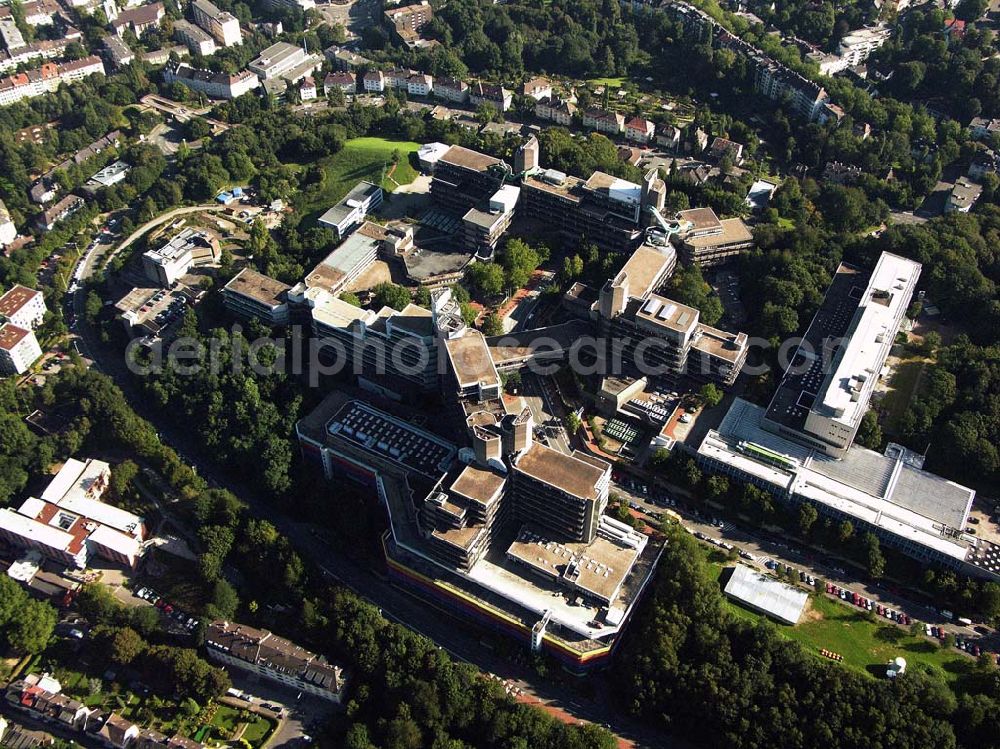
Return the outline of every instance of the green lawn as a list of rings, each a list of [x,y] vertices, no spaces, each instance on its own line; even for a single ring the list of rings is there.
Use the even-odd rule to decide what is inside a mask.
[[[306,221],[313,221],[335,203],[344,197],[353,186],[362,180],[380,183],[385,190],[391,192],[398,186],[412,182],[418,175],[413,163],[420,144],[408,141],[397,141],[376,137],[365,137],[348,140],[341,151],[320,161],[324,171],[323,183],[308,188],[293,199],[294,206],[305,214]],[[389,172],[392,168],[392,155],[397,149],[403,156],[389,177]]]
[[[241,711],[225,705],[218,705],[210,723],[214,730],[215,735],[226,741],[235,731],[241,720]],[[242,737],[248,740],[252,746],[259,746],[269,734],[272,728],[271,722],[261,716],[251,715],[246,729]]]
[[[889,389],[881,403],[886,413],[886,428],[891,434],[896,431],[899,418],[906,412],[915,393],[919,379],[925,365],[924,359],[918,358],[911,358],[897,365],[889,381]]]
[[[903,656],[911,667],[919,665],[939,672],[952,687],[961,676],[972,670],[974,661],[955,650],[942,648],[928,638],[911,636],[904,628],[868,619],[858,608],[844,605],[822,595],[811,595],[808,608],[797,626],[774,623],[782,635],[803,645],[808,651],[825,660],[819,653],[822,648],[843,655],[840,665],[881,678],[884,676],[884,666],[892,657]],[[739,618],[756,622],[763,616],[739,605],[726,598],[725,607]],[[716,578],[720,575],[724,565],[729,564],[719,552],[705,549],[709,557],[709,567]]]
[[[623,86],[626,79],[623,77],[606,77],[600,78],[588,79],[588,83],[595,86],[601,86],[619,88]]]

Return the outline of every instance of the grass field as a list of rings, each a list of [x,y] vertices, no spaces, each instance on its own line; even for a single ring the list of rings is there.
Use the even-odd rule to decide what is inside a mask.
[[[623,77],[605,77],[603,78],[599,78],[589,79],[587,82],[592,85],[597,86],[613,87],[617,88],[623,86],[626,79]]]
[[[241,721],[241,711],[221,704],[216,710],[209,724],[216,729],[214,733],[218,737],[225,740],[236,731],[237,727]],[[271,731],[272,723],[261,716],[252,716],[242,736],[253,746],[259,746]]]
[[[897,365],[889,381],[889,388],[881,404],[886,413],[886,429],[891,433],[896,433],[898,420],[905,414],[915,394],[918,383],[926,362],[923,358],[915,357],[906,360]]]
[[[973,669],[974,661],[955,650],[942,648],[928,638],[911,636],[904,628],[870,620],[856,608],[844,605],[822,595],[811,595],[807,609],[798,625],[792,626],[774,623],[781,635],[798,642],[820,658],[819,651],[823,648],[843,656],[842,666],[884,679],[885,666],[892,657],[903,656],[911,667],[918,665],[938,672],[954,687],[956,680]],[[736,616],[749,621],[758,621],[762,616],[727,599],[725,607]],[[709,559],[709,567],[713,576],[717,579],[726,563],[720,552],[705,549]]]
[[[365,137],[348,140],[341,151],[320,161],[325,176],[321,184],[310,187],[294,199],[295,208],[303,212],[306,221],[313,221],[335,203],[344,197],[353,186],[362,180],[380,183],[385,190],[391,192],[398,186],[412,182],[418,174],[411,161],[421,144],[408,141],[397,141],[376,137]],[[384,176],[392,167],[392,154],[397,150],[403,155],[390,177]]]

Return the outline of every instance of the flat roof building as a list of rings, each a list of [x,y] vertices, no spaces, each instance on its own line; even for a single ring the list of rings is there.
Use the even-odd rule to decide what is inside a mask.
[[[753,236],[742,220],[738,218],[720,219],[711,208],[704,207],[682,211],[677,214],[677,219],[682,228],[678,236],[682,258],[688,264],[696,264],[703,267],[710,267],[721,265],[754,246]]]
[[[209,263],[216,259],[219,249],[218,240],[207,233],[190,227],[182,230],[177,236],[158,248],[146,251],[142,257],[146,277],[164,287],[169,287],[187,273],[193,265]]]
[[[336,234],[338,239],[342,238],[364,220],[365,216],[375,211],[381,206],[383,199],[383,192],[381,186],[365,181],[361,181],[353,188],[336,204],[323,213],[317,220],[320,225],[332,229]]]
[[[783,623],[792,625],[797,624],[808,600],[808,594],[804,591],[775,579],[768,575],[744,565],[736,565],[732,570],[731,575],[724,588],[724,593],[729,597],[748,607]]]
[[[243,269],[226,284],[222,291],[223,301],[227,309],[234,314],[246,318],[257,318],[269,326],[286,325],[289,319],[288,298],[290,286],[260,273],[248,267]]]
[[[430,190],[433,199],[438,205],[461,215],[490,198],[503,185],[504,176],[509,171],[501,160],[458,145],[453,145],[437,159]]]
[[[839,267],[821,305],[793,357],[767,410],[766,425],[777,433],[803,442],[836,457],[843,456],[853,442],[911,299],[921,270],[920,264],[889,253],[882,253],[871,275],[844,263]]]
[[[0,509],[0,536],[16,546],[37,550],[47,557],[69,566],[84,568],[93,554],[133,568],[143,552],[146,532],[143,518],[101,501],[110,477],[110,466],[105,462],[91,459],[85,462],[69,458],[39,498],[28,497],[16,511],[9,508]]]
[[[698,461],[705,469],[757,485],[790,505],[810,503],[824,516],[837,520],[849,520],[855,527],[873,531],[883,543],[917,559],[942,563],[976,576],[1000,576],[1000,567],[983,563],[992,559],[996,546],[963,532],[975,491],[930,473],[917,466],[923,463],[906,450],[890,449],[883,455],[856,445],[838,458],[771,431],[764,409],[737,397],[717,429],[710,430],[697,448]]]

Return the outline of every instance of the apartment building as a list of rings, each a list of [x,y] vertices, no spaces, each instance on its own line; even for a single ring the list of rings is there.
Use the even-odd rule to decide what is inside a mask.
[[[191,9],[195,23],[214,38],[216,42],[225,47],[233,46],[241,44],[242,37],[238,19],[230,13],[221,10],[208,0],[192,0]]]
[[[539,101],[546,99],[550,99],[553,95],[553,89],[552,84],[548,79],[540,77],[536,77],[524,83],[521,88],[521,94],[526,97]]]
[[[469,85],[464,81],[459,79],[447,77],[440,77],[434,80],[434,95],[449,102],[458,103],[463,103],[469,100]]]
[[[38,60],[48,60],[63,56],[67,47],[73,41],[66,37],[54,40],[38,40],[13,49],[9,48],[0,52],[0,73],[4,73]],[[0,32],[5,28],[1,19],[0,21]]]
[[[652,122],[641,117],[633,117],[626,122],[624,126],[625,138],[631,141],[642,144],[647,144],[653,139],[655,132],[655,126]]]
[[[427,74],[419,73],[415,73],[406,78],[406,89],[409,96],[428,96],[433,92],[434,86],[433,77]]]
[[[8,322],[0,325],[0,375],[23,375],[42,354],[39,344],[32,330]]]
[[[135,57],[134,53],[128,46],[121,37],[114,35],[109,35],[102,40],[106,55],[113,68],[117,69],[134,61]]]
[[[91,557],[95,555],[131,568],[135,567],[144,550],[146,530],[143,518],[101,501],[110,477],[110,465],[98,460],[81,461],[69,458],[39,498],[28,497],[16,511],[8,507],[0,509],[0,536],[13,545],[22,548],[36,549],[48,558],[71,567],[84,569]]]
[[[489,104],[493,106],[501,113],[508,111],[512,103],[512,92],[501,85],[488,84],[478,81],[469,86],[469,102],[474,108],[484,104]]]
[[[463,216],[467,211],[487,200],[499,190],[509,169],[501,160],[454,144],[437,160],[430,189],[431,196],[436,204]]]
[[[303,78],[299,87],[299,91],[300,101],[303,102],[311,101],[316,99],[318,95],[318,91],[315,79],[311,76],[307,76]]]
[[[255,318],[270,326],[286,325],[289,320],[288,293],[291,287],[249,268],[244,268],[226,284],[222,291],[223,301],[226,308],[235,315],[248,319]]]
[[[364,91],[368,93],[379,93],[384,92],[386,85],[385,76],[382,70],[375,70],[364,73],[362,77],[362,83]]]
[[[216,40],[209,33],[199,26],[184,20],[177,20],[173,22],[174,39],[186,45],[192,55],[208,56],[216,52]]]
[[[959,177],[948,194],[945,207],[945,213],[968,213],[978,200],[984,188],[967,177]]]
[[[878,49],[891,37],[892,31],[889,27],[883,26],[867,27],[851,31],[844,35],[838,45],[838,56],[843,60],[847,67],[854,67],[865,62],[872,53]]]
[[[160,247],[148,250],[142,256],[143,269],[147,278],[165,288],[170,287],[190,270],[195,264],[205,264],[213,261],[219,256],[219,243],[217,239],[206,232],[186,227],[175,237]]]
[[[130,30],[137,37],[141,37],[144,32],[150,29],[158,27],[166,14],[162,2],[156,2],[149,4],[123,10],[110,23],[117,36],[123,36],[126,30]]]
[[[792,441],[797,441],[834,458],[843,457],[853,442],[913,294],[921,269],[920,264],[889,253],[883,253],[870,273],[846,264],[839,267],[821,305],[785,373],[764,417],[762,426]]]
[[[611,135],[619,135],[623,133],[625,128],[625,116],[618,112],[608,111],[598,108],[589,108],[582,113],[582,123],[584,128]]]
[[[0,296],[0,320],[28,330],[33,330],[41,324],[47,309],[42,292],[21,285],[16,283],[10,290]]]
[[[541,119],[553,122],[564,127],[569,127],[572,123],[577,110],[576,104],[568,100],[554,96],[550,96],[538,100],[534,107],[535,116]]]
[[[205,637],[206,650],[210,658],[227,666],[236,668],[296,690],[337,704],[341,701],[346,683],[343,669],[329,662],[324,658],[268,631],[226,621],[218,620],[209,625]]]
[[[339,90],[345,94],[353,94],[357,92],[357,83],[355,74],[348,72],[330,72],[325,76],[323,84],[324,91],[324,95],[329,96],[332,91]]]
[[[0,80],[0,106],[5,106],[27,98],[31,98],[56,91],[61,83],[69,83],[81,80],[92,74],[105,74],[104,62],[97,56],[89,56],[76,61],[61,64],[45,63],[40,68],[24,71]]]
[[[68,194],[58,201],[54,205],[37,216],[35,222],[37,228],[43,232],[51,231],[57,224],[71,216],[84,207],[85,201],[80,197],[74,194]]]
[[[356,228],[364,220],[365,216],[376,211],[383,203],[383,191],[381,187],[370,182],[362,181],[357,184],[346,196],[320,216],[317,223],[334,231],[340,240]]]
[[[704,207],[681,211],[676,215],[680,230],[674,237],[678,243],[682,259],[688,264],[696,264],[702,267],[714,267],[730,261],[742,252],[753,248],[754,240],[750,230],[740,218],[720,219],[711,208]]]
[[[404,6],[387,8],[384,12],[384,18],[387,24],[401,43],[411,47],[420,46],[422,41],[421,31],[433,17],[433,10],[428,1],[424,0],[422,2]]]
[[[169,84],[177,82],[195,91],[203,93],[208,97],[214,99],[233,99],[257,88],[260,84],[259,78],[252,72],[244,70],[232,75],[194,68],[186,63],[181,62],[172,67],[168,66],[163,73],[165,83]]]

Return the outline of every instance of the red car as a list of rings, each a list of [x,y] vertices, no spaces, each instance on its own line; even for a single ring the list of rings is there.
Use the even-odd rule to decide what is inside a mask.
[[[880,604],[879,604],[876,609],[879,616],[883,616],[884,614],[884,607]]]

